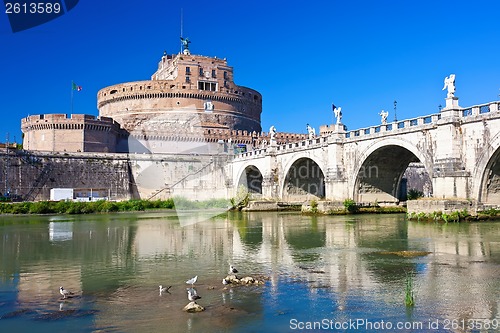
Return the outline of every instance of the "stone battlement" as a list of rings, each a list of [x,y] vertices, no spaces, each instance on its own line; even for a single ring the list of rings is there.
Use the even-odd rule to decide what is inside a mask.
[[[262,96],[256,91],[252,89],[240,86],[236,89],[222,89],[220,92],[200,90],[195,84],[177,83],[170,81],[163,80],[159,81],[136,81],[112,85],[98,91],[97,98],[98,102],[96,106],[100,109],[110,103],[138,99],[165,98],[192,98],[204,100],[214,100],[224,102],[235,102],[252,104],[261,106],[262,100]]]
[[[97,117],[92,115],[78,114],[42,114],[25,117],[21,121],[21,129],[24,135],[23,144],[24,148],[28,150],[49,151],[67,151],[80,152],[85,151],[108,152],[115,152],[116,138],[120,130],[120,125],[111,118],[107,117]]]

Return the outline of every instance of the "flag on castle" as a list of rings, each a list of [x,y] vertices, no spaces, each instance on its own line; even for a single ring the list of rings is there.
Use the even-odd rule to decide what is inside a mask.
[[[72,81],[72,90],[79,91],[83,90],[81,89],[83,88]]]

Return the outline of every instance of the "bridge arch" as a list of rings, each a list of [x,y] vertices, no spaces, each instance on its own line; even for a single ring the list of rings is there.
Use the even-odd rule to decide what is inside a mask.
[[[320,199],[324,198],[326,193],[325,186],[325,175],[324,168],[312,157],[305,155],[301,155],[288,162],[284,169],[284,176],[281,188],[281,198],[288,201],[302,201],[314,199]]]
[[[261,171],[256,165],[250,164],[251,165],[246,165],[240,173],[238,179],[238,184],[237,188],[244,186],[250,194],[263,194],[262,190],[263,176]]]
[[[489,141],[490,149],[484,149],[482,154],[479,157],[472,175],[472,183],[475,185],[472,189],[472,194],[477,201],[482,203],[500,205],[500,133],[493,137],[493,139]]]
[[[406,197],[406,193],[401,193],[401,186],[403,175],[411,162],[418,162],[422,163],[428,175],[432,180],[432,155],[423,153],[414,145],[408,141],[400,139],[385,139],[378,141],[371,145],[363,152],[354,168],[350,182],[352,191],[352,195],[355,201],[360,202],[372,203],[376,201],[380,203],[397,203]]]

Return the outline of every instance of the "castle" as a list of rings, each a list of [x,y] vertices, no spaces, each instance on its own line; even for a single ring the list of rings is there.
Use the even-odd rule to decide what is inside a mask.
[[[97,104],[99,116],[76,114],[51,114],[33,115],[22,119],[21,125],[24,149],[31,151],[70,152],[135,153],[212,153],[218,151],[222,142],[226,151],[231,146],[236,145],[244,150],[268,142],[269,136],[261,129],[262,96],[258,91],[234,84],[233,67],[229,66],[226,59],[196,55],[192,55],[185,43],[183,53],[171,55],[164,53],[159,62],[157,71],[153,73],[150,80],[129,82],[114,85],[101,89],[97,95]],[[305,139],[306,134],[291,134],[279,133],[275,139],[284,143]]]

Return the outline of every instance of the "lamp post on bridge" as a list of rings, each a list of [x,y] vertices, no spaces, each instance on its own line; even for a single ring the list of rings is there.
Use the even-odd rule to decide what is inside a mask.
[[[394,100],[394,122],[397,122],[397,102],[398,101]]]

